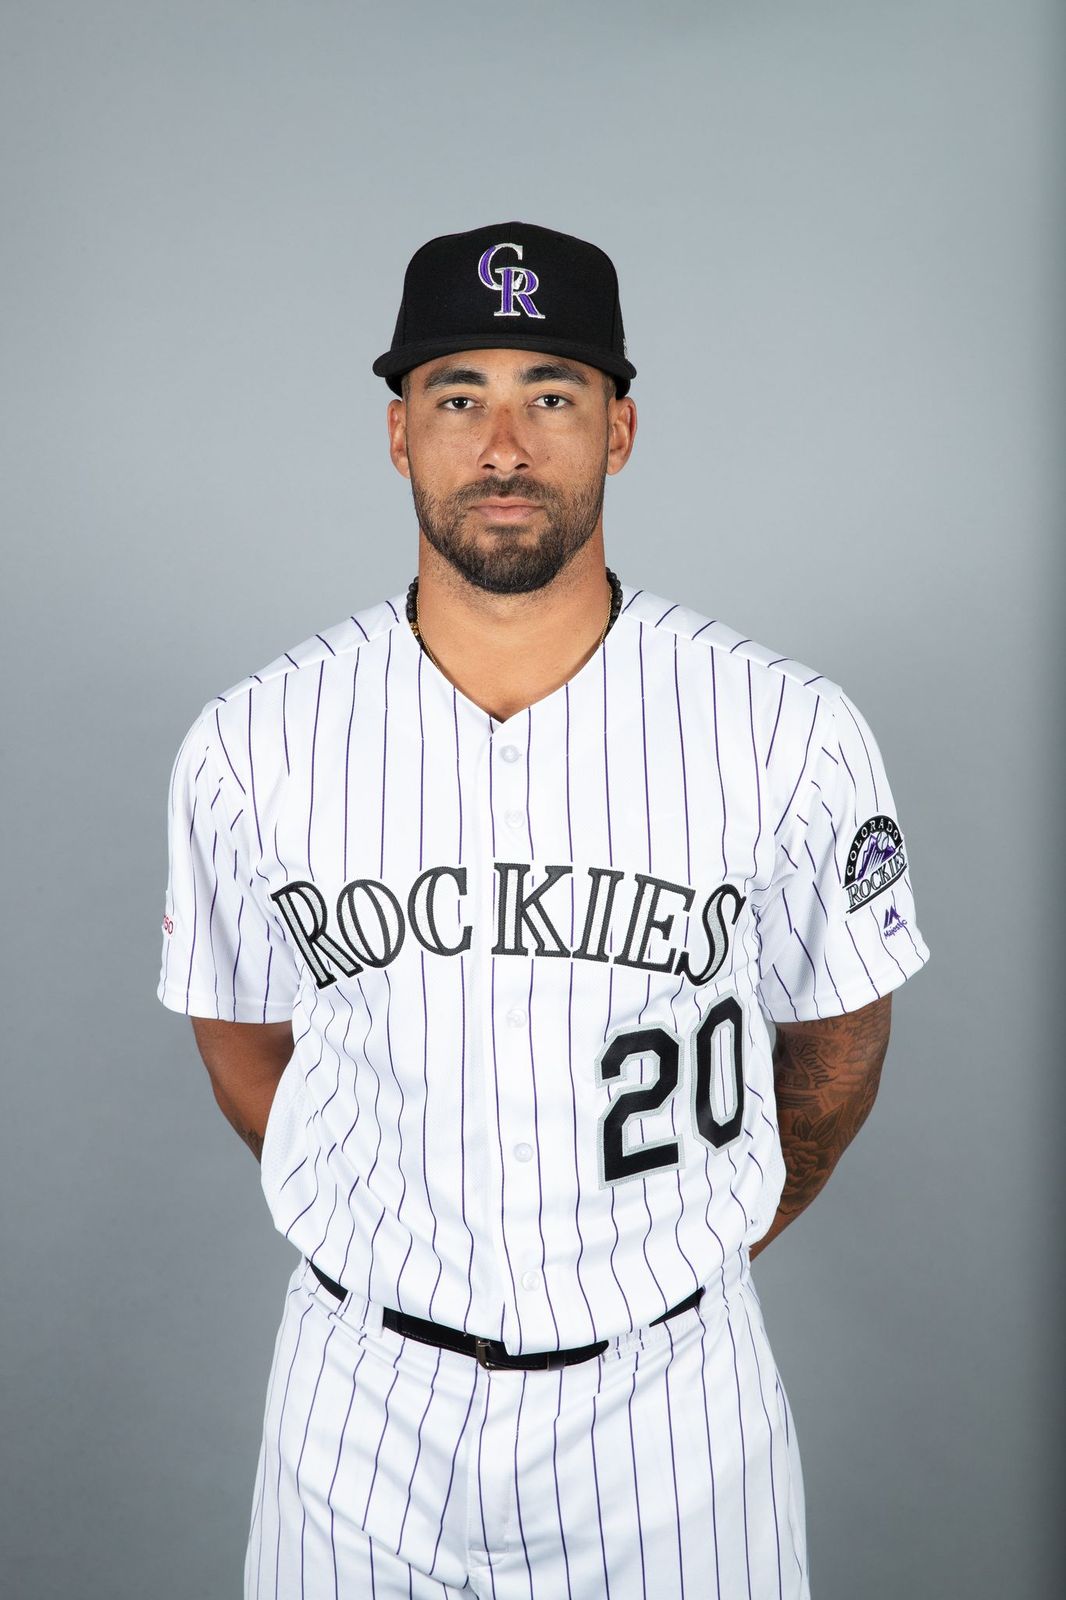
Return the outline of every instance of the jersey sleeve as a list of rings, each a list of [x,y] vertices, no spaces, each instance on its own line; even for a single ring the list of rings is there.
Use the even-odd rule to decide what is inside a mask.
[[[755,908],[759,939],[759,995],[762,1009],[775,1022],[806,1021],[856,1010],[893,990],[924,965],[929,953],[917,926],[906,849],[880,752],[869,728],[853,703],[840,692],[826,707],[810,782],[786,820],[779,837],[777,870],[764,902]]]
[[[176,758],[170,784],[168,817],[169,873],[163,924],[163,952],[158,997],[168,1008],[194,1016],[240,1022],[272,1022],[290,1019],[299,981],[291,949],[259,901],[242,825],[244,799],[236,776],[217,761],[207,721],[202,717],[189,733]]]

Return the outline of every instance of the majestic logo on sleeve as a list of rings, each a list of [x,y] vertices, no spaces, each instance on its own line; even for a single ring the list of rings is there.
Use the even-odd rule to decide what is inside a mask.
[[[517,317],[522,315],[545,321],[544,314],[537,310],[532,298],[539,286],[539,279],[533,271],[525,267],[509,265],[494,269],[494,257],[501,251],[512,250],[521,262],[524,248],[516,243],[502,242],[485,251],[478,262],[478,277],[485,287],[501,293],[501,307],[494,313],[494,317]]]
[[[902,837],[894,818],[878,814],[865,822],[855,835],[849,851],[844,878],[844,887],[848,898],[847,913],[854,912],[891,886],[907,868]]]
[[[679,974],[698,987],[710,981],[725,965],[745,897],[730,883],[715,887],[699,909],[699,924],[691,953],[675,936],[675,923],[695,906],[694,888],[639,872],[617,893],[628,875],[616,868],[596,866],[587,869],[587,883],[573,882],[584,904],[578,923],[583,932],[573,948],[559,931],[561,883],[573,878],[573,864],[547,865],[542,881],[530,886],[530,863],[494,862],[497,883],[494,955],[584,960]],[[338,974],[353,978],[366,968],[382,968],[394,961],[409,933],[426,952],[451,958],[471,948],[473,926],[463,921],[462,901],[467,893],[467,868],[458,865],[438,865],[421,872],[403,901],[390,887],[376,879],[358,878],[340,888],[333,917],[318,886],[304,879],[288,883],[270,895],[319,989],[334,983]]]

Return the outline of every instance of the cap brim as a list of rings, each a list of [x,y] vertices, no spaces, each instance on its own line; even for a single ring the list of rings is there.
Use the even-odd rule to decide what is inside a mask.
[[[507,333],[496,336],[483,334],[459,335],[387,351],[373,363],[373,374],[384,378],[394,393],[401,394],[400,378],[415,368],[443,356],[466,350],[499,348],[537,351],[571,358],[606,372],[617,380],[619,396],[624,395],[636,373],[636,368],[623,358],[597,347],[544,335]]]

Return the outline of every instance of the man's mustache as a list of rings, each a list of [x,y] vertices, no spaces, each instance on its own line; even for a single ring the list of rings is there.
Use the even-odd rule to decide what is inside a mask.
[[[532,480],[517,478],[487,478],[457,491],[453,498],[454,502],[465,507],[485,499],[498,499],[513,498],[537,504],[553,503],[554,493]]]

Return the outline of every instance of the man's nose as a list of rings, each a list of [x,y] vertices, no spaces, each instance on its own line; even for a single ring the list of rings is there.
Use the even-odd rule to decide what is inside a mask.
[[[510,409],[504,409],[493,416],[486,440],[478,463],[483,471],[489,471],[503,476],[529,467],[529,453],[520,437],[516,419]]]

